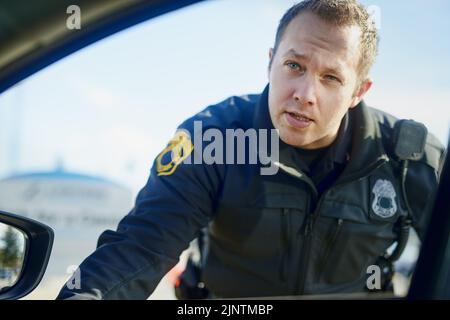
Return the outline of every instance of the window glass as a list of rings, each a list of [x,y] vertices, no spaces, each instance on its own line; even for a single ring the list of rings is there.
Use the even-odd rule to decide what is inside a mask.
[[[102,230],[114,228],[121,217],[131,209],[134,197],[147,180],[153,160],[169,141],[178,125],[197,112],[230,96],[261,92],[267,82],[269,48],[273,45],[277,24],[282,15],[295,1],[277,0],[218,0],[197,4],[135,26],[88,47],[52,65],[20,83],[0,96],[0,192],[3,196],[0,209],[30,216],[50,225],[55,229],[55,246],[43,283],[28,298],[54,298],[75,265],[94,250],[97,238]],[[450,85],[446,71],[450,69],[450,43],[443,33],[450,28],[446,13],[450,8],[448,1],[365,1],[364,5],[370,5],[380,29],[381,40],[378,58],[372,72],[374,87],[365,99],[368,104],[399,117],[421,121],[445,145],[450,121]],[[409,274],[418,253],[418,241],[414,236],[399,267],[406,270],[397,291],[402,294],[407,288]],[[169,274],[151,298],[173,298]]]

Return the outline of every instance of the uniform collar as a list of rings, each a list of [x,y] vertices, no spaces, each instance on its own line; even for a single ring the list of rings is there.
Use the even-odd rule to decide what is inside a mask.
[[[335,140],[327,149],[321,160],[320,159],[317,163],[314,168],[310,168],[312,171],[309,173],[314,176],[320,176],[324,177],[334,170],[336,165],[345,165],[350,157],[351,141],[351,131],[349,117],[347,113],[341,122],[337,136]]]
[[[349,111],[349,119],[352,124],[352,139],[351,137],[352,150],[350,154],[350,160],[347,167],[342,176],[357,175],[366,170],[374,164],[382,160],[388,161],[389,158],[383,144],[382,136],[380,127],[374,114],[372,109],[367,106],[363,100],[357,106]]]
[[[336,146],[331,148],[328,152],[333,152],[332,159],[340,163],[348,161],[348,164],[343,172],[342,176],[353,175],[357,174],[381,159],[387,159],[387,155],[382,142],[381,131],[371,111],[362,100],[355,108],[350,109],[343,121],[338,136]],[[255,113],[253,119],[255,128],[264,129],[274,129],[270,116],[268,105],[268,95],[270,88],[268,84],[261,95],[255,109]],[[298,155],[295,148],[279,140],[279,162],[283,165],[301,171],[298,159]],[[346,130],[352,131],[350,135],[345,134]],[[351,141],[345,141],[345,136]],[[344,146],[348,143],[348,147]]]

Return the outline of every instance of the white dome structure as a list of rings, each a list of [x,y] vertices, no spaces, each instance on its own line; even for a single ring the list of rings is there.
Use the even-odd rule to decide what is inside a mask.
[[[105,229],[115,229],[120,219],[132,209],[132,192],[126,188],[102,178],[59,170],[51,172],[39,172],[17,175],[0,180],[0,210],[25,216],[39,221],[52,227],[55,233],[55,239],[49,264],[43,280],[39,287],[26,299],[54,299],[73,270],[73,266],[81,263],[83,259],[95,250],[98,237]]]
[[[60,171],[32,173],[13,176],[0,181],[0,209],[23,215],[38,220],[55,228],[74,226],[88,228],[102,226],[109,227],[113,224],[129,210],[132,203],[132,196],[129,190],[105,179],[91,176]]]

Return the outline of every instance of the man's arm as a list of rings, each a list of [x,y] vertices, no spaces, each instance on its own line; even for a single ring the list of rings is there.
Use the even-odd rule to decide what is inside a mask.
[[[161,166],[157,164],[158,159],[154,162],[149,179],[146,185],[139,193],[136,199],[135,206],[130,213],[121,220],[116,231],[106,230],[100,237],[96,251],[80,264],[81,288],[72,290],[64,286],[56,299],[146,299],[153,291],[162,278],[177,262],[181,253],[197,235],[198,231],[207,225],[214,210],[214,201],[220,185],[221,168],[213,165],[208,166],[180,163],[172,173],[164,175],[159,170]]]

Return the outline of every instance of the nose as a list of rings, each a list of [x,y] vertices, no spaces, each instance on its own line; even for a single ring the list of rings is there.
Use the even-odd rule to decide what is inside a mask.
[[[293,97],[295,101],[299,104],[303,106],[313,106],[316,102],[316,91],[314,79],[306,76],[299,79],[295,89]]]

